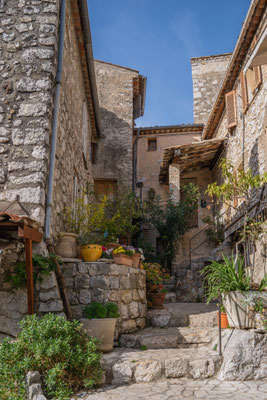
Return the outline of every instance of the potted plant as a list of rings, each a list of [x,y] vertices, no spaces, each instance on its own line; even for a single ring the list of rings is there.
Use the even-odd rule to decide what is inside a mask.
[[[104,352],[112,351],[114,339],[116,320],[119,316],[118,307],[115,303],[108,303],[104,304],[93,302],[89,305],[83,308],[83,313],[85,318],[83,318],[80,320],[83,325],[83,328],[92,336],[100,340],[101,341],[100,350]]]
[[[209,215],[202,218],[202,222],[206,224],[206,227],[204,231],[207,237],[208,242],[213,245],[217,246],[224,241],[224,227],[222,223],[218,220],[216,221],[209,216]]]
[[[79,254],[79,250],[78,246],[76,242],[77,238],[77,221],[73,217],[71,210],[65,206],[63,213],[63,231],[58,233],[58,239],[55,248],[55,253],[60,256],[64,258],[78,258]]]
[[[223,262],[213,261],[200,272],[205,275],[204,282],[204,286],[208,303],[212,300],[217,299],[219,290],[221,292],[229,323],[229,326],[241,329],[254,327],[254,323],[249,312],[249,307],[246,303],[247,298],[255,287],[251,283],[251,279],[244,267],[244,258],[240,256],[236,258],[223,255]],[[263,291],[267,285],[267,278],[266,276],[257,287],[258,293]]]
[[[133,261],[132,257],[134,253],[134,250],[128,249],[128,248],[124,246],[121,246],[113,250],[112,255],[113,259],[115,264],[124,265],[131,267],[133,266]]]
[[[166,274],[164,267],[157,263],[143,263],[143,266],[146,271],[146,286],[147,292],[148,308],[163,308],[163,304],[165,299],[166,291],[162,283],[164,278],[168,279],[170,275]]]
[[[220,312],[221,318],[220,316],[221,322],[221,328],[224,329],[228,328],[229,326],[226,310],[223,304],[222,303],[220,307],[218,303],[218,305],[220,308],[221,314]],[[217,313],[218,325],[219,327],[219,310]]]
[[[85,233],[78,236],[77,240],[80,245],[80,252],[82,259],[86,262],[95,262],[99,259],[101,258],[103,249],[102,248],[102,244],[104,240],[104,237],[100,234],[96,232],[91,232],[93,233]]]

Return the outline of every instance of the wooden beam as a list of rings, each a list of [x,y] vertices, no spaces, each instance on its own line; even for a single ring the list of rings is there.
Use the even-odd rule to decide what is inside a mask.
[[[19,227],[18,230],[18,237],[29,239],[35,242],[40,243],[42,240],[43,235],[40,232],[33,228],[31,228],[26,225],[24,225],[23,228]]]
[[[26,262],[27,282],[27,290],[28,310],[28,314],[31,315],[34,313],[34,297],[33,276],[33,272],[32,251],[32,240],[26,238],[25,241],[25,250]]]

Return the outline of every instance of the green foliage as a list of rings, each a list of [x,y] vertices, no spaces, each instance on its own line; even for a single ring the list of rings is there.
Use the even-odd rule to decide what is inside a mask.
[[[167,202],[163,202],[161,197],[157,196],[155,200],[147,201],[145,205],[145,216],[144,214],[145,221],[149,226],[153,226],[158,232],[160,236],[162,245],[161,263],[169,267],[170,268],[177,252],[177,246],[182,237],[190,228],[191,219],[198,207],[198,189],[196,185],[190,183],[183,188],[183,199],[178,203],[172,199],[172,194],[169,195]]]
[[[209,185],[206,192],[210,197],[215,198],[225,203],[228,203],[230,207],[236,208],[233,203],[234,199],[242,201],[242,205],[244,208],[244,219],[243,228],[241,234],[241,238],[244,242],[247,237],[254,242],[258,239],[259,234],[262,233],[262,225],[261,223],[249,218],[248,211],[253,202],[253,198],[256,190],[262,187],[267,181],[267,172],[262,175],[256,175],[255,177],[250,169],[246,172],[242,170],[235,170],[233,165],[227,159],[222,159],[220,166],[224,180],[224,184],[218,185],[216,181]]]
[[[214,245],[221,243],[224,239],[224,235],[223,224],[219,222],[219,219],[215,220],[210,216],[206,216],[202,218],[202,222],[203,222],[208,225],[207,226],[204,232],[205,232],[206,235],[209,243],[212,244],[216,244]]]
[[[77,321],[67,321],[62,317],[57,316],[53,314],[48,314],[41,318],[37,318],[35,315],[26,317],[19,323],[22,329],[18,336],[17,340],[12,342],[10,339],[4,339],[0,348],[0,400],[24,400],[27,398],[25,378],[28,371],[39,371],[41,375],[43,388],[46,396],[59,400],[64,400],[69,399],[74,392],[83,389],[90,389],[100,384],[102,377],[102,371],[100,363],[101,355],[98,349],[98,341],[90,336],[81,329],[81,324]]]
[[[53,271],[55,271],[56,267],[55,261],[56,259],[61,262],[59,258],[55,254],[51,253],[47,258],[41,255],[33,254],[32,258],[33,260],[33,278],[34,282],[43,282],[43,275],[49,275]],[[27,285],[27,281],[26,262],[19,262],[14,265],[13,272],[7,270],[5,281],[12,284],[13,288],[18,289],[23,287]]]
[[[143,239],[139,239],[137,244],[137,248],[138,247],[142,248],[143,252],[144,258],[147,262],[153,263],[154,262],[158,263],[160,261],[159,258],[156,253],[156,249],[152,244],[147,241]]]
[[[218,297],[218,290],[220,290],[221,294],[226,294],[232,291],[250,291],[250,277],[246,275],[243,267],[244,263],[244,259],[240,257],[235,260],[233,256],[229,258],[223,254],[223,262],[212,261],[210,264],[203,268],[200,274],[205,276],[204,281],[204,285],[206,293],[207,303],[208,303]]]
[[[126,235],[129,233],[136,233],[139,229],[139,219],[141,215],[141,207],[139,199],[135,195],[128,187],[121,187],[114,197],[106,195],[97,195],[92,191],[85,191],[81,197],[77,199],[74,210],[70,207],[66,207],[63,214],[64,220],[64,230],[76,233],[80,244],[87,244],[89,243],[102,244],[115,241],[121,235]]]
[[[140,350],[145,351],[148,349],[146,345],[141,345],[140,348]]]
[[[95,302],[92,302],[91,304],[85,307],[84,307],[83,311],[85,318],[92,319],[113,318],[118,318],[119,316],[118,308],[117,304],[113,303],[108,303],[104,304]]]

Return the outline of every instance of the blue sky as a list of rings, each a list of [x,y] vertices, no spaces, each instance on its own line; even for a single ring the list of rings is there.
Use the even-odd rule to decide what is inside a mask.
[[[88,0],[88,4],[92,34],[94,58],[139,70],[141,74],[147,76],[147,90],[145,112],[145,116],[136,120],[136,126],[147,126],[189,123],[193,122],[192,78],[191,73],[190,58],[195,57],[229,52],[233,50],[251,1],[249,0],[106,0]]]

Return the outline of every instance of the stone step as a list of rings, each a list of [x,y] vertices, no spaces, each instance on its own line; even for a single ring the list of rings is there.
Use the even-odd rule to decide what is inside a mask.
[[[198,349],[175,349],[149,350],[143,351],[131,349],[118,349],[108,354],[103,355],[102,361],[106,379],[104,383],[111,383],[117,385],[123,385],[136,382],[148,382],[171,378],[180,378],[207,379],[215,376],[220,367],[221,359],[218,353],[206,347]]]
[[[166,293],[165,299],[164,303],[176,303],[176,294],[171,292],[170,293]]]
[[[135,333],[121,335],[120,340],[120,345],[122,348],[149,349],[167,349],[174,348],[172,349],[193,347],[195,348],[204,345],[208,346],[214,341],[218,335],[218,328],[197,328],[181,327],[179,328],[175,327],[163,328],[165,329],[157,328],[147,328]]]
[[[147,325],[155,327],[181,327],[185,326],[196,327],[217,327],[217,307],[215,303],[210,304],[200,303],[180,303],[168,302],[169,297],[167,297],[167,302],[165,302],[163,309],[152,309],[147,311]]]

